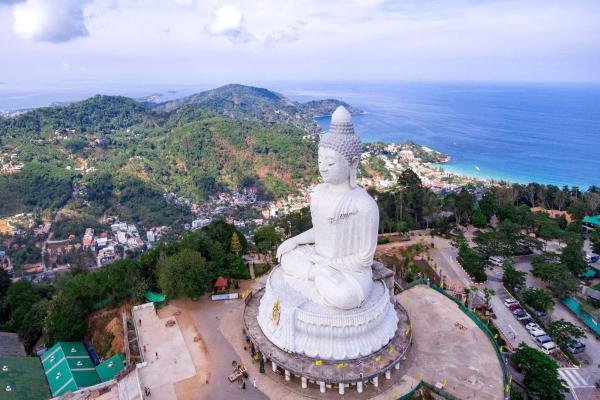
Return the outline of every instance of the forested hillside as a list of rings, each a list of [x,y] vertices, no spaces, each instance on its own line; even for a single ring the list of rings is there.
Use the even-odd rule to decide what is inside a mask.
[[[184,105],[171,111],[153,109],[128,97],[98,96],[62,107],[41,108],[10,118],[0,118],[0,164],[5,169],[0,176],[0,217],[23,212],[85,207],[87,212],[96,216],[114,213],[146,225],[158,224],[173,220],[183,211],[166,203],[163,194],[171,192],[197,202],[217,193],[251,186],[259,189],[259,196],[266,198],[282,196],[294,191],[298,184],[316,179],[316,139],[294,124],[269,119],[269,113],[261,114],[271,93],[264,89],[263,99],[253,103],[247,93],[256,89],[240,87],[238,96],[251,102],[239,104],[233,113],[231,104],[220,107],[213,104],[208,111],[199,104]],[[274,103],[286,101],[275,94]]]

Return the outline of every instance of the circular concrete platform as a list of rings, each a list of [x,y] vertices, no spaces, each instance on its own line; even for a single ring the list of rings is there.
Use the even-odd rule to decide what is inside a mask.
[[[290,353],[282,350],[269,341],[262,331],[257,321],[257,317],[260,301],[264,293],[264,288],[247,298],[243,315],[245,332],[257,351],[261,353],[265,361],[269,361],[271,365],[265,364],[265,368],[282,369],[286,380],[290,379],[291,375],[301,378],[303,387],[310,381],[322,386],[334,384],[345,387],[339,383],[363,386],[362,382],[370,381],[377,386],[380,375],[385,375],[388,379],[394,369],[398,369],[410,350],[412,342],[412,332],[408,315],[405,309],[399,304],[395,302],[394,307],[399,320],[396,334],[388,344],[378,351],[368,356],[347,360],[321,360],[300,354]]]

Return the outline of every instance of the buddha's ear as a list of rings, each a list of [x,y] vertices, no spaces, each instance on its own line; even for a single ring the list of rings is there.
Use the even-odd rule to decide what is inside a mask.
[[[357,186],[356,182],[358,166],[359,158],[357,157],[353,157],[350,162],[350,173],[349,182],[351,187],[354,188]]]

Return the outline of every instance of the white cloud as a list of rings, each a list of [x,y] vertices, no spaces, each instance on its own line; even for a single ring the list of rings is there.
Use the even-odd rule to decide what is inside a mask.
[[[218,8],[215,12],[215,21],[208,27],[208,31],[213,35],[224,35],[236,40],[242,39],[242,41],[246,41],[249,39],[247,33],[242,25],[243,19],[241,12],[236,7],[229,5],[225,5]]]
[[[59,42],[68,41],[77,37],[88,35],[88,31],[85,25],[84,16],[84,8],[86,1],[70,0],[28,0],[24,3],[14,5],[13,13],[14,19],[14,32],[23,38],[40,41]]]

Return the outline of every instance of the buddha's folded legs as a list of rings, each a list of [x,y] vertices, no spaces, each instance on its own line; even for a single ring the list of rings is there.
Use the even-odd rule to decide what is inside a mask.
[[[325,304],[342,309],[352,309],[360,306],[364,299],[364,295],[360,285],[351,275],[344,273],[327,266],[319,266],[315,269],[314,276],[316,289],[323,299]]]

